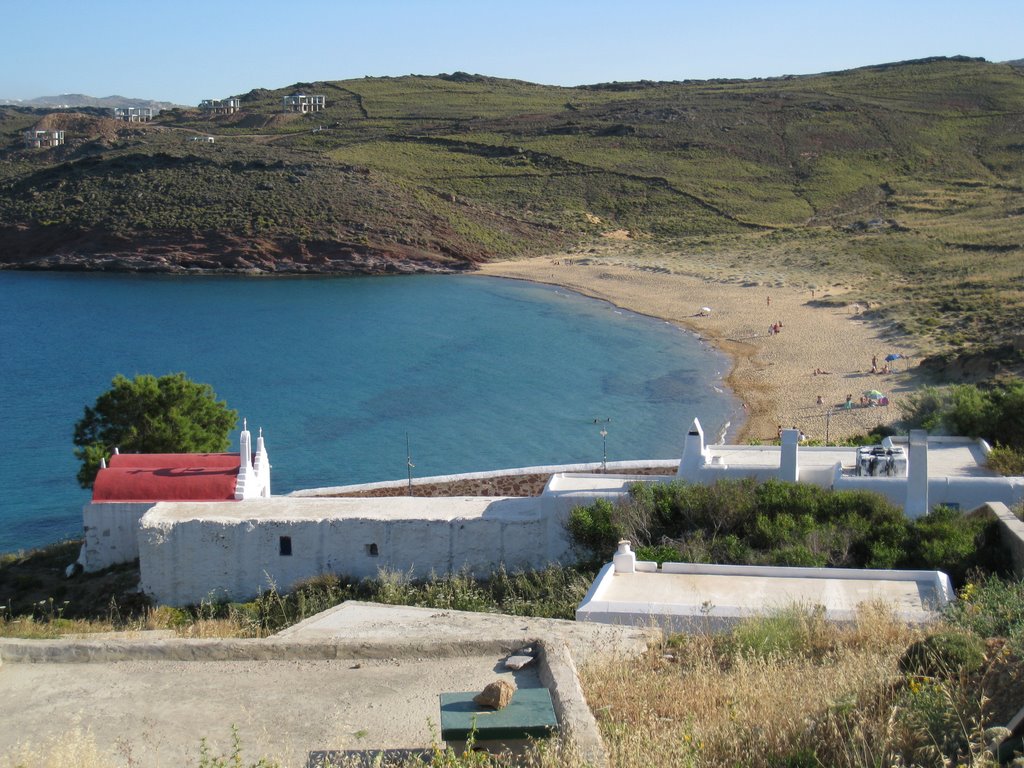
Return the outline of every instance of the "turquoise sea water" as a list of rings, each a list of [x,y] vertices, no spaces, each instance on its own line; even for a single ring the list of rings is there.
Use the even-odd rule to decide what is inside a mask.
[[[81,533],[81,507],[89,495],[77,487],[71,440],[73,424],[117,374],[184,372],[208,384],[256,430],[262,426],[273,468],[272,491],[402,478],[406,476],[406,432],[418,476],[553,463],[602,460],[601,426],[606,426],[608,460],[677,457],[689,422],[698,415],[710,436],[738,417],[738,403],[721,385],[728,361],[698,339],[667,324],[558,289],[521,282],[466,276],[422,276],[391,278],[273,279],[0,272],[0,427],[4,436],[0,475],[0,551],[36,546]]]

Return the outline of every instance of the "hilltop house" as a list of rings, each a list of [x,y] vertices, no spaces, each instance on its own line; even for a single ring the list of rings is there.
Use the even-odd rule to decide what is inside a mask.
[[[92,501],[83,507],[84,541],[77,564],[87,572],[94,572],[118,563],[130,562],[139,556],[138,541],[139,521],[148,510],[162,500],[205,504],[212,502],[239,502],[270,497],[270,467],[262,434],[258,437],[255,455],[251,450],[251,436],[244,423],[239,439],[239,453],[207,454],[124,454],[117,452],[101,468],[94,483]]]
[[[201,101],[199,105],[199,110],[214,114],[222,114],[229,115],[241,111],[240,99],[236,97],[231,97],[223,100],[209,99]]]
[[[29,130],[24,132],[23,136],[26,148],[49,148],[59,146],[64,144],[65,134],[64,130]]]
[[[296,93],[283,97],[282,102],[285,111],[298,112],[305,114],[322,111],[325,107],[325,95],[308,95],[300,93]]]
[[[147,122],[151,120],[158,114],[160,110],[149,107],[114,107],[112,110],[113,119],[117,120],[131,122]]]

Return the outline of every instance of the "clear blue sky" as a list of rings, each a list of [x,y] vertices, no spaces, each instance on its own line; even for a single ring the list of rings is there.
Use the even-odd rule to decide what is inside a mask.
[[[996,61],[1024,58],[1024,0],[862,0],[858,2],[785,0],[566,0],[517,0],[501,3],[482,0],[109,0],[52,0],[5,3],[0,40],[0,98],[26,98],[63,93],[149,98],[185,104],[242,93],[256,87],[280,88],[299,81],[463,71],[558,85],[572,85],[616,80],[751,77],[812,73],[927,56],[964,54]]]

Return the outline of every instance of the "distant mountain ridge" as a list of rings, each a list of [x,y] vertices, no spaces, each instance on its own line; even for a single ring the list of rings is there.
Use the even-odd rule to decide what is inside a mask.
[[[84,107],[103,108],[126,107],[146,107],[163,110],[176,108],[182,106],[169,102],[138,98],[133,98],[114,95],[103,97],[97,97],[81,94],[61,94],[54,96],[43,96],[25,100],[7,99],[0,99],[0,105],[9,105],[36,108],[71,108]]]

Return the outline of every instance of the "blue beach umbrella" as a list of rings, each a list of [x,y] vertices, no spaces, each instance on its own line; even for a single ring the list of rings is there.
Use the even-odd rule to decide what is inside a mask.
[[[902,359],[902,355],[898,353],[891,353],[885,357],[886,362],[891,362],[900,359]]]

